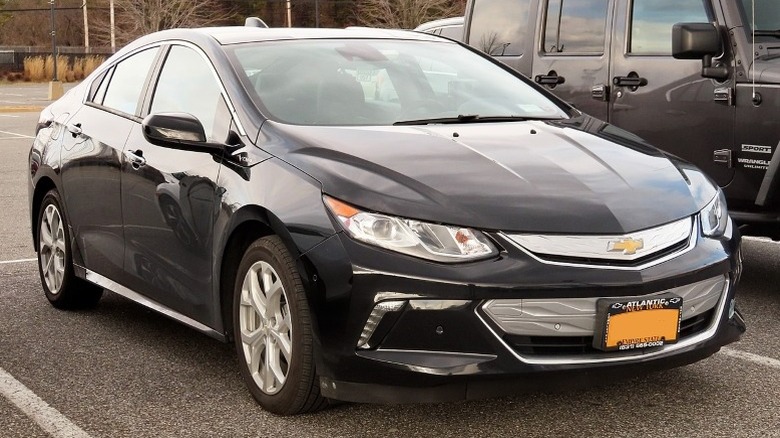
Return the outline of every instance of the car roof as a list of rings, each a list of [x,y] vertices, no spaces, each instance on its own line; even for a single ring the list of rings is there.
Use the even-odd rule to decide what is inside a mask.
[[[465,20],[463,16],[459,16],[457,17],[453,17],[435,20],[423,23],[414,29],[416,31],[426,31],[437,28],[442,27],[451,26],[464,25]]]
[[[444,41],[436,37],[409,31],[390,29],[380,29],[360,27],[352,27],[345,29],[321,28],[263,28],[243,26],[226,26],[224,27],[214,27],[187,29],[174,29],[155,33],[149,36],[160,40],[185,38],[189,36],[195,37],[199,35],[211,37],[222,45],[236,44],[250,42],[284,40],[344,38],[367,39],[387,39],[433,41]]]

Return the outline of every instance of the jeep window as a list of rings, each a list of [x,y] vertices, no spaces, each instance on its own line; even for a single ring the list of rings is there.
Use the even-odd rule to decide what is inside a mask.
[[[533,38],[532,32],[526,32],[530,28],[528,23],[530,4],[530,0],[475,0],[472,12],[468,44],[492,56],[519,56],[523,54],[523,39],[528,38]]]
[[[632,7],[630,47],[629,52],[633,54],[650,55],[671,55],[672,29],[675,23],[688,22],[704,23],[712,21],[703,0],[634,0]]]
[[[780,3],[776,0],[741,0],[737,2],[741,7],[746,30],[749,34],[754,29],[757,31],[775,31],[780,29]],[[757,39],[763,40],[772,40],[777,41],[777,38],[769,36],[757,37]],[[753,26],[753,16],[755,16],[755,26]],[[755,4],[755,15],[753,9],[753,4]]]
[[[548,0],[546,10],[546,20],[543,51],[548,53],[561,54],[600,54],[604,52],[608,0]]]

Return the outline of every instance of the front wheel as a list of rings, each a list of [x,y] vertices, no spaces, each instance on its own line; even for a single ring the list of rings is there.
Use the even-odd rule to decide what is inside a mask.
[[[314,365],[311,319],[307,299],[294,261],[278,236],[269,236],[256,240],[246,251],[239,266],[234,289],[233,312],[233,330],[241,374],[252,395],[264,409],[279,415],[291,415],[314,411],[327,406],[327,400],[320,395],[319,382]]]
[[[68,309],[94,307],[100,299],[103,293],[103,289],[75,276],[73,271],[69,231],[65,217],[62,211],[60,198],[57,190],[50,190],[45,196],[41,205],[37,223],[38,235],[38,264],[41,281],[46,297],[55,308]]]

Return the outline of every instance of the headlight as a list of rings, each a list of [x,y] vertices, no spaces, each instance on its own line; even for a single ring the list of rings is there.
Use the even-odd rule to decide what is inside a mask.
[[[351,237],[360,241],[405,254],[434,261],[454,263],[484,258],[497,254],[497,250],[481,232],[469,228],[441,225],[363,211],[330,197],[324,196],[325,203]]]
[[[718,194],[714,198],[707,206],[703,208],[699,214],[703,235],[710,237],[718,237],[724,234],[727,226],[728,218],[725,195],[722,190],[718,190]]]
[[[51,124],[54,119],[54,116],[49,107],[45,107],[39,115],[39,119],[37,123],[35,132],[36,136],[40,130],[47,127]]]

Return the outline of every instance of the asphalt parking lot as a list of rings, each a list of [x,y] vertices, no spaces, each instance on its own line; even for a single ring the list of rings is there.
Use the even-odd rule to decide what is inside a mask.
[[[780,437],[780,244],[756,239],[744,240],[745,267],[737,304],[747,320],[748,330],[743,339],[710,358],[682,368],[565,392],[531,392],[513,397],[469,402],[422,405],[343,404],[319,413],[291,418],[274,417],[260,409],[243,386],[232,346],[222,344],[117,295],[106,293],[99,307],[91,311],[63,312],[50,307],[43,294],[31,244],[27,202],[27,155],[38,113],[32,112],[7,112],[0,109],[0,436],[5,437],[268,437],[459,436],[694,437]],[[21,92],[0,85],[0,106],[46,104],[39,87],[21,86]]]

